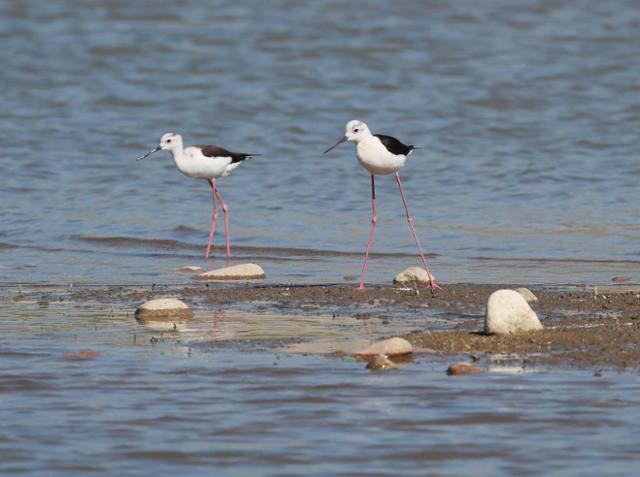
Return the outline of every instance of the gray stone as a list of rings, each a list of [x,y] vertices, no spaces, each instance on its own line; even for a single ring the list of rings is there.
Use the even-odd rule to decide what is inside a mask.
[[[232,280],[240,280],[263,279],[266,277],[264,270],[259,265],[251,263],[240,264],[210,271],[196,275],[194,278],[200,280],[215,280],[219,281]]]
[[[377,355],[395,356],[408,354],[413,352],[413,345],[408,341],[399,337],[395,337],[377,342],[358,352],[355,354],[364,356]]]
[[[502,289],[504,290],[498,290],[491,294],[488,300],[487,305],[485,321],[485,333],[490,334],[510,334],[539,330],[543,327],[536,314],[531,308],[525,299],[521,294],[514,290]]]
[[[538,299],[535,294],[528,289],[529,288],[521,287],[514,290],[516,291],[522,295],[528,303],[534,303],[538,301]]]

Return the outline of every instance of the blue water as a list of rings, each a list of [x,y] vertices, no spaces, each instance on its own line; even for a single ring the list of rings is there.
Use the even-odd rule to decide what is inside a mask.
[[[3,132],[0,243],[2,282],[174,282],[184,279],[168,272],[175,266],[201,263],[211,215],[208,185],[178,174],[165,152],[138,164],[134,158],[155,145],[164,131],[180,131],[188,144],[210,143],[263,154],[219,182],[231,210],[232,245],[254,247],[236,254],[239,262],[258,254],[273,281],[340,281],[345,274],[358,273],[370,221],[369,178],[356,161],[352,145],[345,145],[325,156],[320,153],[335,142],[349,118],[361,118],[375,131],[424,147],[412,155],[402,174],[417,228],[440,281],[497,281],[522,278],[535,282],[607,282],[613,274],[633,274],[640,262],[639,187],[640,68],[638,64],[640,11],[634,1],[560,4],[545,0],[519,2],[401,2],[248,2],[223,4],[191,1],[162,5],[151,2],[3,2],[0,6],[2,127]],[[370,281],[387,281],[397,269],[419,262],[392,176],[378,179],[379,222],[373,252],[403,254],[402,259],[372,261]],[[292,248],[353,252],[349,257],[302,258],[300,263],[281,262]],[[126,238],[123,243],[86,242],[92,238]],[[165,246],[132,240],[177,240]],[[223,244],[221,228],[214,243]]]
[[[52,303],[44,309],[36,304],[21,303],[0,307],[0,361],[5,367],[0,372],[0,456],[1,475],[164,475],[177,472],[193,476],[304,475],[378,475],[490,476],[501,475],[631,475],[637,465],[638,390],[637,373],[605,370],[601,377],[588,370],[541,370],[490,366],[488,375],[473,377],[446,377],[447,359],[422,354],[400,370],[371,374],[360,361],[280,352],[281,345],[313,336],[306,323],[311,317],[262,315],[264,325],[243,328],[242,314],[225,318],[200,311],[183,332],[164,334],[164,340],[152,344],[149,338],[161,336],[135,323],[130,314],[120,309],[104,310],[104,306]],[[418,324],[401,321],[385,325],[373,320],[370,325],[375,336]],[[89,360],[72,360],[67,354],[89,347],[101,355]],[[355,338],[363,324],[355,319],[341,334]],[[330,329],[332,320],[319,318],[315,327]]]

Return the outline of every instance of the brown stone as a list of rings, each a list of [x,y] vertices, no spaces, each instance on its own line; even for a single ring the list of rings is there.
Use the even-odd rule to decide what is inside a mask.
[[[476,375],[483,374],[483,371],[479,368],[468,363],[463,362],[459,362],[451,365],[447,369],[447,375],[451,376],[464,375]]]

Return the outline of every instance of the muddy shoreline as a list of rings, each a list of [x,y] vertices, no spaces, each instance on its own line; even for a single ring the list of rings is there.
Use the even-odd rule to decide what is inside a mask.
[[[43,306],[52,301],[97,302],[120,308],[135,307],[147,300],[164,296],[174,296],[186,302],[195,310],[218,310],[233,309],[256,313],[267,312],[314,315],[322,313],[364,320],[381,320],[392,325],[394,320],[409,316],[424,317],[425,328],[406,335],[419,352],[445,356],[464,361],[472,361],[479,364],[508,363],[525,366],[538,365],[560,365],[597,368],[640,369],[640,287],[628,286],[546,288],[541,286],[529,286],[539,300],[532,306],[542,320],[545,330],[516,336],[486,336],[478,332],[483,329],[484,309],[487,298],[493,291],[503,288],[518,288],[520,284],[499,285],[449,284],[441,291],[434,294],[422,286],[403,287],[376,285],[359,292],[352,284],[310,285],[203,284],[177,286],[127,287],[90,287],[61,290],[44,287],[23,287],[21,294],[4,289],[3,300],[36,302]]]

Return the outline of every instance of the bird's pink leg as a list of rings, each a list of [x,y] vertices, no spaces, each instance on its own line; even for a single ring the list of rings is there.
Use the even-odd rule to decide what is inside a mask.
[[[421,246],[416,232],[413,224],[413,220],[410,214],[404,192],[402,184],[398,173],[396,171],[396,177],[402,199],[406,212],[407,219],[412,232],[416,243],[418,247],[421,260],[429,278],[429,288],[434,289],[442,289],[430,272]]]
[[[216,190],[217,197],[220,201],[221,205],[224,215],[225,229],[226,245],[226,249],[227,257],[230,258],[231,254],[229,234],[228,209],[228,207],[226,203],[217,189]]]
[[[372,245],[373,237],[377,220],[376,211],[375,179],[373,174],[371,174],[372,201],[372,216],[371,225],[372,223],[370,234],[367,245],[364,264],[362,270],[360,284],[357,289],[360,290],[365,290],[364,280],[368,259],[369,253]]]
[[[208,181],[212,191],[213,206],[212,219],[212,224],[211,228],[207,247],[205,253],[205,259],[209,257],[211,247],[216,225],[217,223],[218,215],[216,203],[216,187],[215,180],[210,180]]]

